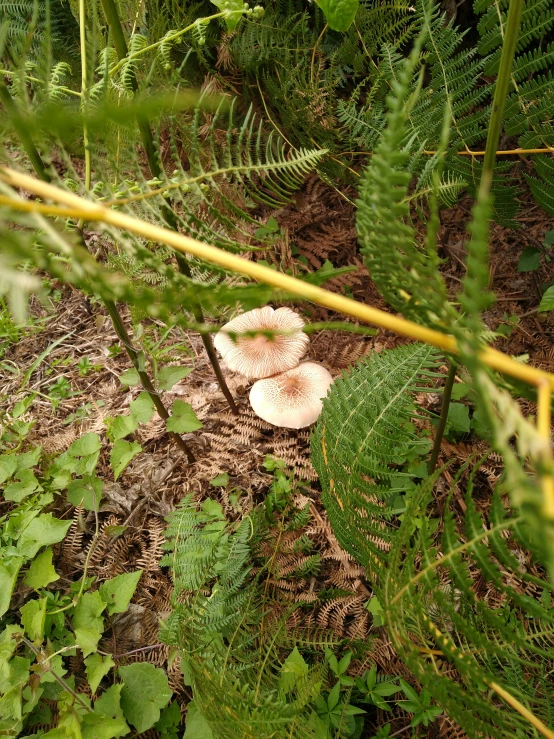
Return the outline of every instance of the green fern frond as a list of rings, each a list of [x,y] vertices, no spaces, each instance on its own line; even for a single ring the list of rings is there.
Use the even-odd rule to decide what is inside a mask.
[[[429,392],[433,382],[440,377],[439,368],[443,360],[433,348],[415,344],[376,354],[360,362],[335,382],[329,395],[324,401],[323,411],[311,438],[312,461],[321,481],[324,502],[333,529],[341,545],[359,562],[372,571],[385,559],[391,538],[390,524],[397,510],[396,496],[414,477],[402,468],[408,461],[426,453],[430,443],[419,436],[413,425],[414,418],[424,416],[423,412],[414,405],[414,392]]]

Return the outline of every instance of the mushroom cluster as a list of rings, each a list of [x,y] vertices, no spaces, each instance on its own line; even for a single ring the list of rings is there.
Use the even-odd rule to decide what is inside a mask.
[[[276,310],[268,306],[241,314],[223,326],[214,339],[214,344],[230,370],[257,379],[250,391],[250,402],[253,410],[260,418],[276,426],[295,429],[307,427],[316,421],[322,410],[322,401],[333,381],[331,374],[322,366],[313,362],[299,362],[306,352],[309,342],[307,335],[303,332],[304,322],[300,316],[289,308],[283,307]]]

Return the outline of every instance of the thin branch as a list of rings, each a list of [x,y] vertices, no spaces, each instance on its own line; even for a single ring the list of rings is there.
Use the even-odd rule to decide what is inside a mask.
[[[191,254],[199,259],[280,289],[314,303],[348,315],[359,320],[436,347],[449,354],[459,354],[459,348],[455,337],[423,326],[298,279],[185,235],[144,221],[131,215],[109,209],[98,203],[91,202],[73,193],[40,181],[33,177],[7,167],[0,167],[0,179],[13,187],[25,189],[47,200],[51,200],[76,209],[86,214],[86,219],[92,222],[107,224],[143,237],[151,241],[162,243],[183,254]],[[554,374],[519,362],[495,349],[485,346],[479,356],[481,361],[489,367],[534,386],[547,382],[554,390]],[[33,211],[35,203],[14,198],[10,205],[13,209]],[[47,213],[47,208],[41,208],[41,212]]]
[[[438,460],[442,441],[446,427],[452,391],[456,374],[457,366],[454,362],[451,362],[449,368],[444,387],[442,399],[442,404],[440,417],[436,432],[432,453],[428,463],[428,474],[432,475],[435,470]]]
[[[37,659],[37,660],[53,677],[58,684],[68,693],[73,696],[76,701],[88,712],[92,712],[92,709],[83,700],[80,695],[73,690],[70,685],[53,670],[48,664],[49,658],[44,659],[45,655],[38,649],[25,636],[18,635],[17,639],[25,644],[33,653]]]

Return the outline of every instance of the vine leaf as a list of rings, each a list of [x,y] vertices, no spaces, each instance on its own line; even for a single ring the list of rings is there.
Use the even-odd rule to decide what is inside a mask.
[[[85,659],[86,671],[88,681],[93,695],[95,694],[101,681],[105,675],[107,675],[111,668],[115,666],[115,663],[110,654],[104,657],[97,653],[93,653]]]
[[[172,409],[172,416],[167,421],[167,431],[174,432],[180,434],[185,433],[189,433],[204,427],[197,417],[190,404],[180,400],[176,400],[173,404]]]
[[[81,729],[82,739],[111,739],[122,736],[129,733],[129,728],[124,719],[116,719],[94,712],[89,712],[83,717],[83,721]]]
[[[48,547],[35,558],[31,564],[27,573],[24,579],[25,584],[35,589],[42,588],[59,579],[59,577],[52,563],[53,552],[51,547]]]
[[[120,439],[115,442],[110,455],[110,464],[114,472],[114,480],[117,480],[120,475],[134,457],[143,450],[142,449],[141,445],[136,442],[128,442],[122,439]]]
[[[42,599],[28,601],[20,610],[21,614],[21,623],[26,633],[33,642],[40,643],[44,637],[44,633],[46,613],[47,598],[40,598]]]
[[[96,591],[91,593],[85,593],[76,606],[72,621],[75,632],[76,640],[83,652],[84,658],[96,651],[98,643],[103,633],[104,621],[101,615],[105,609],[107,605],[102,598],[99,592]]]
[[[149,663],[136,663],[130,665],[119,667],[119,674],[124,683],[121,695],[121,705],[127,721],[134,726],[139,733],[143,732],[151,728],[160,719],[160,712],[168,703],[173,693],[169,686],[166,673],[162,670]]]
[[[323,12],[329,27],[333,30],[341,32],[346,32],[354,20],[358,9],[359,4],[358,0],[316,0],[317,4]]]
[[[147,392],[144,391],[139,394],[135,400],[130,403],[130,407],[131,417],[138,423],[148,423],[155,413],[156,411],[153,401]]]
[[[158,384],[159,390],[168,391],[172,389],[174,385],[189,374],[192,370],[192,368],[171,366],[166,366],[161,369],[158,376]]]
[[[100,587],[99,591],[102,598],[107,605],[107,611],[109,615],[117,613],[121,613],[126,610],[135,591],[143,571],[139,570],[129,573],[124,573],[104,582]]]
[[[65,536],[71,524],[71,520],[67,521],[59,520],[53,517],[51,513],[42,514],[32,520],[23,532],[18,543],[18,552],[23,556],[29,558],[33,558],[41,547],[60,542]]]
[[[93,476],[86,476],[86,478],[76,480],[69,484],[67,492],[67,500],[76,507],[80,505],[86,510],[93,511],[98,509],[102,494],[103,483],[100,478]]]
[[[198,709],[193,700],[187,707],[187,717],[185,733],[183,739],[214,739],[214,736],[209,724],[204,716]]]

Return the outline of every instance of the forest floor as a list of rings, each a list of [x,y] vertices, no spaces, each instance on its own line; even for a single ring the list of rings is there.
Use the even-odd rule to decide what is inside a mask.
[[[245,377],[228,373],[228,382],[241,410],[237,418],[228,411],[197,335],[174,331],[164,340],[165,362],[193,368],[191,374],[164,396],[167,406],[178,397],[190,403],[205,427],[185,437],[198,459],[190,466],[169,440],[162,421],[156,417],[136,432],[144,450],[114,483],[107,455],[100,460],[98,475],[105,481],[100,516],[101,531],[90,560],[89,574],[101,581],[139,568],[144,571],[129,611],[113,623],[100,645],[120,664],[139,659],[167,668],[172,689],[186,702],[187,695],[177,661],[168,663],[168,648],[157,641],[158,622],[168,614],[171,585],[167,572],[159,568],[165,516],[187,492],[197,499],[217,496],[229,516],[235,515],[235,499],[230,493],[239,491],[243,513],[263,498],[273,478],[262,465],[267,453],[283,460],[299,481],[295,494],[300,502],[310,502],[311,520],[303,534],[310,538],[323,563],[320,574],[299,579],[287,576],[298,566],[298,556],[283,550],[271,584],[292,599],[317,600],[317,593],[327,587],[339,588],[346,594],[319,605],[310,617],[341,636],[373,638],[372,658],[387,674],[406,674],[382,629],[375,628],[364,605],[371,596],[371,584],[365,580],[363,570],[337,545],[319,498],[317,477],[309,459],[309,430],[291,431],[270,426],[253,415],[248,402],[248,385]],[[126,353],[119,351],[116,337],[103,306],[66,287],[53,284],[46,306],[33,299],[31,311],[36,327],[6,347],[0,365],[1,411],[6,412],[31,391],[39,391],[23,418],[34,422],[29,439],[50,454],[62,453],[79,436],[89,431],[104,432],[106,419],[124,412],[139,390],[124,387],[117,378],[130,366]],[[498,299],[485,318],[490,329],[505,334],[496,341],[497,348],[512,355],[527,355],[534,365],[554,371],[554,316],[537,311],[544,285],[554,283],[554,268],[543,245],[545,234],[554,224],[528,197],[524,201],[518,230],[492,226],[490,284]],[[386,308],[358,255],[354,207],[320,180],[312,177],[291,206],[272,214],[285,234],[264,257],[290,269],[301,255],[313,270],[328,260],[336,267],[355,266],[355,270],[332,280],[325,286],[377,307]],[[312,334],[309,356],[337,375],[365,354],[395,346],[403,340],[384,331],[370,337],[325,330]],[[442,212],[439,239],[444,274],[453,299],[464,273],[464,260],[471,203],[469,198]],[[64,501],[55,515],[74,519],[69,534],[56,551],[56,568],[66,581],[79,578],[92,540],[93,519]],[[468,433],[443,441],[442,458],[465,460],[483,443]],[[519,258],[526,247],[537,247],[544,253],[537,270],[518,273]],[[307,322],[345,320],[325,309],[313,305],[304,311]],[[430,727],[428,736],[461,737],[461,732],[443,718]],[[226,472],[230,481],[225,488],[210,486],[210,480]],[[163,327],[147,321],[151,341],[162,335]],[[396,714],[390,734],[407,722]],[[53,386],[66,388],[52,404]],[[83,665],[74,664],[71,672],[78,675]],[[496,478],[501,470],[491,469],[491,475]],[[365,665],[352,665],[361,673]]]

